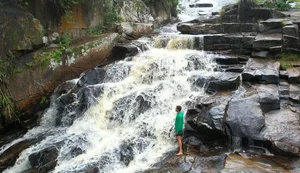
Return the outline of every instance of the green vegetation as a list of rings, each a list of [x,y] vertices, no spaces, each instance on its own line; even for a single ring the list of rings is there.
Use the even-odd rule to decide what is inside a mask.
[[[32,67],[33,66],[33,62],[30,62],[26,63],[27,67]]]
[[[2,115],[6,115],[6,117],[3,117],[6,123],[7,123],[14,121],[18,121],[21,125],[25,126],[24,125],[19,118],[19,115],[22,115],[19,112],[15,111],[13,104],[13,103],[10,97],[3,92],[1,88],[0,90],[0,110],[2,114]]]
[[[287,0],[266,0],[264,3],[264,7],[270,8],[274,8],[278,9],[282,11],[286,11],[290,9],[291,8],[289,4],[289,1]]]
[[[33,64],[34,66],[39,65],[45,66],[50,64],[48,63],[50,63],[52,59],[53,60],[58,63],[62,60],[61,59],[62,51],[60,50],[56,50],[52,52],[46,52],[38,54],[35,57],[34,55],[34,60]]]
[[[44,95],[41,99],[40,104],[40,106],[48,105],[49,101]]]
[[[298,63],[300,63],[300,54],[290,53],[282,53],[281,55],[280,64],[281,62],[281,66],[284,70],[285,69],[289,68],[293,66],[293,64]]]

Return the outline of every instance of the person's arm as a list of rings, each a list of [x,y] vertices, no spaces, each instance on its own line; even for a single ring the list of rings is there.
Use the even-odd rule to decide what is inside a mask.
[[[174,129],[175,127],[175,132],[178,132],[178,128],[179,122],[178,123],[179,118],[177,113],[175,120],[175,124]]]

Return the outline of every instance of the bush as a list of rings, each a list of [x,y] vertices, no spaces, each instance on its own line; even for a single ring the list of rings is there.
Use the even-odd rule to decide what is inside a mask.
[[[278,9],[282,11],[286,11],[290,9],[291,7],[288,2],[290,1],[287,0],[268,0],[264,2],[264,7],[270,8],[274,8]]]

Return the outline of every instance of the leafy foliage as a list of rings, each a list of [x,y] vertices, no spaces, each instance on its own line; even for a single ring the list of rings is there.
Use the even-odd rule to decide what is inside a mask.
[[[286,11],[290,9],[292,7],[289,5],[289,1],[287,0],[267,0],[264,2],[264,6],[268,8],[274,8],[278,9],[282,11]]]
[[[299,54],[291,53],[283,53],[282,52],[280,61],[282,68],[286,69],[292,67],[295,62],[299,62],[300,64],[300,56]]]

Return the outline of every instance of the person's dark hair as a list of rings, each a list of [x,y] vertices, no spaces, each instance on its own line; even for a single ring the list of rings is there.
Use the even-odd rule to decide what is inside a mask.
[[[182,109],[182,107],[180,106],[176,106],[176,109],[179,111],[183,110]]]

